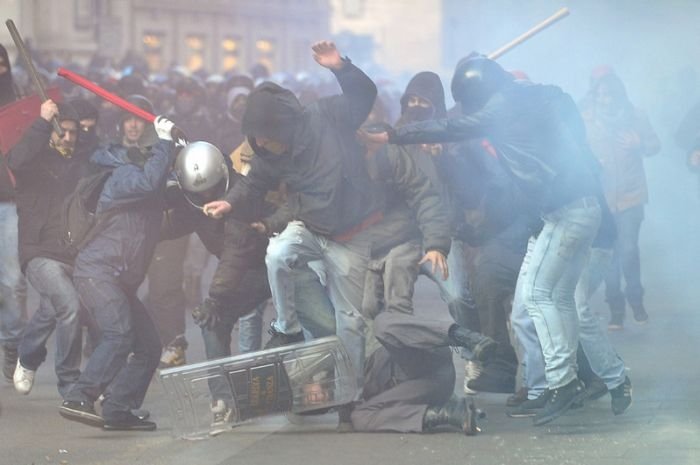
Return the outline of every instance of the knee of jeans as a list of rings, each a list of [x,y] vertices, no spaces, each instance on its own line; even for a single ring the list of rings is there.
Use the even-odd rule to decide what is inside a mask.
[[[55,308],[57,321],[63,324],[77,324],[80,319],[80,303],[78,299],[69,298],[55,305]]]
[[[275,242],[271,241],[268,245],[265,258],[265,262],[268,269],[292,269],[298,258],[298,254],[295,253],[289,245],[283,242]]]

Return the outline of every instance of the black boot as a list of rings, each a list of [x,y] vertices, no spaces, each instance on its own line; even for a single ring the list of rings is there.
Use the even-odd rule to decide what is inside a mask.
[[[4,354],[3,371],[3,375],[8,382],[13,383],[13,375],[17,365],[18,355],[18,351],[16,347],[3,346],[3,350]]]
[[[476,420],[478,415],[472,399],[467,400],[453,395],[446,403],[440,406],[432,406],[427,408],[423,418],[423,432],[430,432],[441,426],[451,426],[459,429],[466,435],[476,435],[478,431]]]
[[[451,345],[464,347],[472,351],[475,360],[484,361],[488,360],[494,356],[498,346],[497,342],[489,337],[477,332],[467,329],[456,324],[449,327],[448,335]]]

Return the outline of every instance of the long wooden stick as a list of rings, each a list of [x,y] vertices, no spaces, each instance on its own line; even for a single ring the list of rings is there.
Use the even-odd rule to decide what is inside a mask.
[[[19,54],[22,58],[35,87],[41,98],[42,102],[49,100],[49,97],[41,82],[37,71],[16,26],[12,20],[8,18],[6,25],[17,48]],[[62,138],[64,134],[64,132],[57,118],[54,116],[51,121],[54,129],[58,136]]]
[[[568,8],[564,7],[548,18],[538,24],[529,30],[498,49],[492,52],[487,55],[488,58],[494,60],[500,57],[512,49],[553,24],[571,14]]]

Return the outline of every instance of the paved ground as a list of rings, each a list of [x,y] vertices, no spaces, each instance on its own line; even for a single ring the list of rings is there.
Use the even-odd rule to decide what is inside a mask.
[[[620,355],[627,361],[634,386],[634,402],[629,411],[617,418],[611,412],[607,396],[542,428],[534,428],[528,419],[512,419],[505,417],[504,395],[478,395],[478,404],[489,413],[481,436],[469,438],[456,434],[412,435],[390,434],[335,434],[335,417],[330,415],[313,419],[308,425],[292,425],[282,416],[272,417],[239,427],[234,432],[209,440],[193,442],[174,439],[166,405],[159,382],[154,382],[145,403],[160,427],[155,433],[109,433],[63,420],[57,413],[59,402],[50,365],[42,366],[34,391],[27,397],[16,394],[9,384],[0,383],[0,398],[3,408],[0,418],[0,465],[59,464],[149,465],[320,464],[393,464],[410,465],[439,464],[510,465],[696,465],[700,463],[700,374],[696,341],[700,330],[700,291],[697,285],[697,265],[700,261],[700,222],[697,218],[698,203],[685,173],[665,168],[684,184],[657,188],[659,203],[650,203],[642,241],[648,311],[652,321],[644,327],[629,323],[625,331],[611,335]],[[431,284],[422,281],[415,300],[420,308],[441,305]],[[190,353],[191,361],[202,360],[202,347],[195,329],[189,329]],[[604,313],[606,307],[597,297],[595,307]],[[660,205],[673,205],[681,209],[680,213]],[[650,182],[654,188],[654,169],[650,169]],[[663,163],[650,167],[664,169]]]
[[[159,426],[155,433],[109,433],[63,420],[57,413],[58,399],[51,370],[47,364],[40,370],[36,386],[29,396],[20,396],[6,383],[0,388],[3,410],[0,419],[0,465],[57,464],[153,465],[198,464],[371,464],[378,463],[427,464],[576,464],[621,465],[700,464],[700,402],[697,397],[700,375],[694,341],[700,327],[700,317],[695,311],[697,301],[670,309],[661,307],[659,298],[649,295],[652,323],[643,327],[630,324],[624,332],[611,335],[621,354],[628,363],[634,386],[634,404],[624,416],[616,417],[610,412],[609,397],[604,397],[546,427],[534,428],[528,419],[509,419],[504,414],[504,395],[478,395],[478,404],[489,413],[482,435],[471,438],[451,433],[427,435],[377,434],[338,434],[334,432],[336,418],[331,415],[316,418],[304,425],[292,425],[282,416],[272,417],[242,426],[231,433],[207,440],[194,442],[175,439],[171,435],[171,423],[159,383],[153,383],[146,402]],[[416,300],[421,305],[439,305],[429,283],[422,283]],[[191,358],[201,356],[201,344],[197,344],[197,334],[190,330]]]

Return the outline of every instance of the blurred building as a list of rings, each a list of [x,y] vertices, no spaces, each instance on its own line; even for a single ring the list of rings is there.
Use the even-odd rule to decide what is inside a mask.
[[[426,69],[440,70],[443,65],[442,53],[443,7],[441,0],[330,0],[332,8],[331,29],[336,36],[345,39],[351,48],[347,52],[351,57],[371,55],[374,61],[393,74],[409,71],[413,72]],[[353,52],[353,47],[361,48]],[[343,46],[343,53],[348,49]]]
[[[316,40],[329,36],[330,8],[327,0],[37,0],[1,0],[0,15],[14,20],[23,36],[35,49],[45,51],[65,62],[74,61],[86,64],[97,53],[113,60],[119,60],[127,53],[144,56],[151,71],[161,71],[173,64],[181,64],[193,71],[203,69],[209,72],[221,72],[235,69],[247,70],[257,63],[263,63],[273,72],[281,70],[292,72],[310,68],[313,64],[308,47]],[[3,29],[0,39],[10,49],[14,48],[9,34]]]

